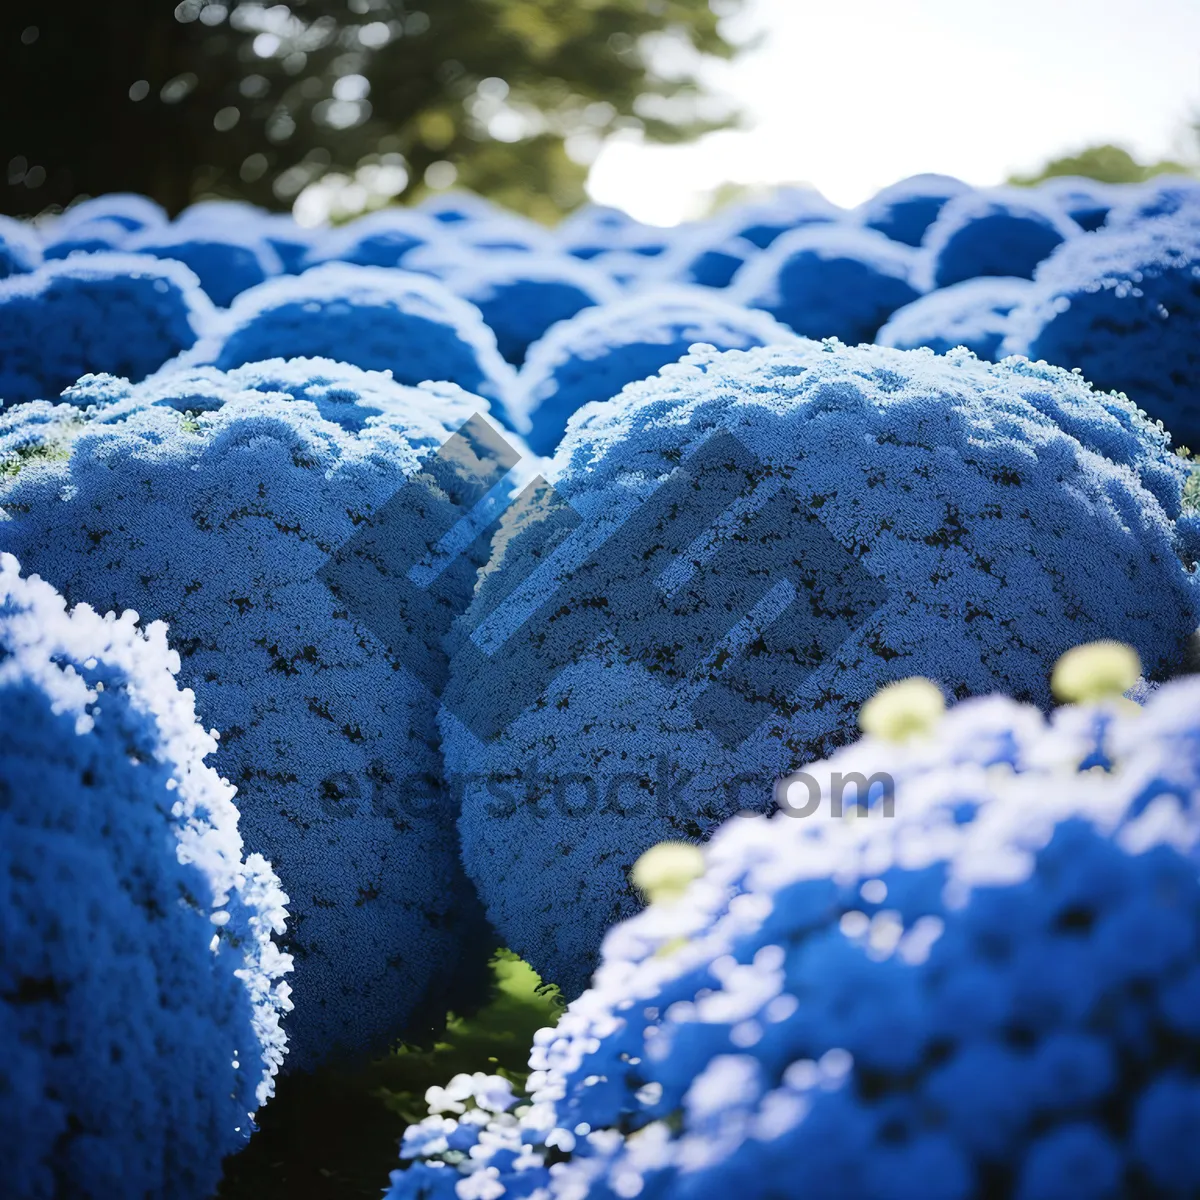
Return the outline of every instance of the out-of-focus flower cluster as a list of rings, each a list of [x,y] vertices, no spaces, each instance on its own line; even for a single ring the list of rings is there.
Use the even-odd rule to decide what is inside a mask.
[[[1200,1186],[1200,1169],[1188,1133],[1200,1105],[1196,1052],[1200,1042],[1200,685],[1190,681],[1163,686],[1142,709],[1121,698],[1059,709],[1049,721],[1036,709],[998,697],[963,702],[942,719],[917,721],[903,742],[872,736],[805,770],[806,783],[780,789],[781,810],[769,820],[732,820],[708,843],[701,873],[682,895],[659,900],[609,933],[593,984],[532,1047],[527,1090],[509,1097],[507,1080],[461,1077],[430,1093],[431,1116],[407,1131],[389,1197],[664,1197],[821,1195],[963,1199],[991,1193],[1028,1199],[1185,1196]],[[828,782],[836,772],[864,781],[852,805],[841,808]]]

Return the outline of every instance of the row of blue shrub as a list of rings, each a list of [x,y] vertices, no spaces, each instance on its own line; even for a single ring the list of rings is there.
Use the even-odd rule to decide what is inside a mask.
[[[63,360],[64,397],[55,385],[12,391],[0,413],[0,811],[16,848],[0,877],[19,948],[4,951],[1,1017],[27,1052],[0,1061],[14,1196],[116,1195],[129,1138],[139,1147],[138,1195],[205,1196],[283,1056],[277,1014],[292,1003],[276,981],[290,965],[295,1009],[287,1016],[290,1066],[378,1050],[448,1008],[469,1005],[496,942],[510,945],[573,996],[588,982],[605,930],[640,907],[629,870],[654,842],[704,839],[741,809],[768,807],[773,780],[833,750],[853,736],[860,707],[876,690],[912,674],[957,697],[1000,691],[1045,708],[1054,660],[1075,643],[1114,637],[1136,648],[1149,680],[1171,677],[1200,621],[1192,465],[1134,400],[1097,390],[1083,376],[1020,358],[992,364],[971,351],[852,346],[800,337],[796,312],[857,293],[835,280],[893,280],[885,264],[926,253],[954,204],[992,219],[1001,197],[964,190],[939,202],[913,185],[879,202],[876,225],[904,240],[797,212],[822,206],[803,192],[723,217],[754,249],[726,291],[646,278],[681,253],[625,218],[596,212],[565,225],[558,250],[515,244],[549,236],[462,198],[426,212],[387,213],[316,237],[291,264],[308,270],[253,285],[222,314],[206,300],[187,265],[155,261],[129,243],[79,253],[0,283],[0,380],[33,379],[48,361]],[[1200,207],[1189,184],[1160,185],[1125,197],[1122,219],[1070,235],[1029,281],[973,279],[933,291],[950,330],[970,323],[949,303],[954,291],[994,287],[1021,300],[1003,336],[1041,313],[1040,338],[1065,321],[1096,360],[1164,380],[1193,403]],[[139,640],[128,623],[67,615],[52,594],[18,576],[36,573],[70,603],[168,622],[155,687],[129,683]],[[106,198],[61,220],[139,224],[168,236],[144,202]],[[190,210],[170,236],[231,245],[228,207]],[[184,780],[206,778],[221,854],[205,849]],[[164,1105],[173,1087],[216,1107],[177,1118],[208,1131],[184,1146]],[[538,307],[566,279],[595,287],[588,304],[565,321]],[[392,254],[410,224],[435,235],[402,251],[403,268],[347,262],[348,246]],[[267,1082],[224,1112],[228,1071],[262,1059]],[[46,962],[45,929],[83,946],[110,936],[115,948]],[[872,272],[844,275],[848,244],[884,242]],[[87,375],[92,343],[123,354],[113,374]],[[531,342],[518,375],[491,324]],[[827,294],[788,263],[835,263]],[[222,922],[220,897],[240,881],[248,914]],[[176,995],[191,993],[214,1031],[179,1019]],[[176,1036],[175,1077],[156,1074],[146,1063]],[[157,872],[159,894],[138,900],[138,933],[121,907]],[[128,1111],[154,1115],[119,1121],[96,1097],[129,1093]],[[302,234],[274,217],[237,217],[283,239]],[[141,369],[137,348],[193,339]],[[97,901],[84,907],[71,880],[96,878]],[[517,457],[558,447],[539,476]],[[190,980],[212,972],[226,1009]],[[920,251],[918,213],[940,209]],[[96,813],[83,822],[78,804],[95,791]]]
[[[419,209],[385,209],[333,230],[300,229],[288,218],[232,203],[200,202],[171,223],[142,197],[101,197],[36,227],[6,220],[0,229],[0,374],[4,402],[53,398],[88,370],[139,380],[164,367],[210,363],[226,368],[275,357],[330,356],[373,370],[391,370],[400,383],[446,378],[492,399],[496,413],[542,454],[554,451],[571,412],[678,358],[692,341],[736,349],[781,340],[785,327],[802,336],[942,351],[961,344],[987,359],[1018,353],[1074,369],[1102,388],[1124,390],[1186,443],[1200,439],[1194,330],[1199,305],[1194,274],[1200,182],[1181,177],[1122,187],[1059,179],[1035,189],[974,190],[943,176],[918,176],[887,189],[856,211],[843,212],[812,191],[792,190],[674,230],[653,229],[609,209],[584,209],[552,232],[471,197],[444,197]],[[780,324],[771,325],[746,310],[765,311]]]

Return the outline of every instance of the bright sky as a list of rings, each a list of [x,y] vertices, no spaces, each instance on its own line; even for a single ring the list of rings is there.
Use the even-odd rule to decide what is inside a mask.
[[[730,28],[765,30],[766,42],[733,65],[717,64],[705,71],[712,86],[737,98],[749,117],[748,130],[713,134],[687,147],[659,147],[610,142],[593,166],[588,188],[596,202],[619,205],[645,221],[670,225],[696,213],[706,192],[726,181],[750,184],[810,182],[837,204],[854,205],[888,183],[918,172],[944,172],[978,185],[998,184],[1010,172],[1036,168],[1046,159],[1103,141],[1124,145],[1142,159],[1182,154],[1186,124],[1200,109],[1200,0],[752,0],[751,12]]]

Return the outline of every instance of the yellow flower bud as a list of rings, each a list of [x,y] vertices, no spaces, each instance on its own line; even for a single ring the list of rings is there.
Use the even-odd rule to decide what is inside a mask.
[[[639,857],[632,869],[632,881],[645,895],[651,904],[678,898],[684,892],[689,884],[704,872],[704,853],[695,845],[679,842],[663,842],[649,849]]]
[[[1078,646],[1063,654],[1056,663],[1051,680],[1052,691],[1061,701],[1079,703],[1120,697],[1135,685],[1141,673],[1141,664],[1137,652],[1128,645],[1110,640],[1104,640]]]
[[[859,718],[859,725],[865,733],[890,741],[900,742],[934,730],[945,710],[945,699],[939,687],[927,678],[914,677],[886,685],[862,707]]]

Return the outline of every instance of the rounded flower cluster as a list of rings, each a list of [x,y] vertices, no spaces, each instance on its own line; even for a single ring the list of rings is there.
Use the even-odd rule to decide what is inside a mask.
[[[749,310],[700,288],[660,288],[612,303],[584,310],[572,319],[554,325],[543,338],[531,346],[519,376],[516,410],[517,427],[527,434],[530,447],[538,454],[551,454],[560,441],[573,413],[591,402],[609,400],[630,383],[642,380],[681,358],[697,342],[726,350],[797,341],[788,329],[764,313]]]
[[[128,228],[118,221],[106,218],[98,218],[94,220],[73,224],[64,230],[52,229],[50,235],[42,247],[43,257],[48,260],[64,259],[78,253],[88,254],[119,250],[128,242],[130,235]]]
[[[124,253],[105,253],[49,262],[30,274],[14,276],[0,283],[0,405],[55,398],[84,374],[103,371],[139,381],[180,352],[192,346],[213,317],[212,306],[192,272],[180,264]]]
[[[618,209],[595,205],[587,205],[564,219],[555,230],[555,241],[560,248],[575,258],[589,260],[613,251],[639,253],[646,257],[654,257],[664,250],[668,236],[667,231],[645,225]]]
[[[161,623],[139,630],[136,613],[102,617],[84,605],[70,611],[55,590],[36,577],[23,578],[16,558],[0,553],[0,927],[4,931],[0,973],[0,1193],[25,1200],[66,1196],[131,1196],[207,1200],[219,1180],[222,1156],[240,1148],[251,1134],[253,1113],[269,1096],[286,1047],[279,1017],[291,1007],[284,977],[291,964],[272,939],[284,930],[286,898],[265,858],[243,854],[233,787],[205,763],[217,741],[197,723],[192,694],[175,685],[180,662]]]
[[[607,275],[584,262],[559,254],[495,252],[482,259],[468,260],[459,269],[450,271],[445,280],[451,289],[478,308],[487,326],[494,331],[501,355],[512,365],[520,366],[531,343],[535,342],[555,323],[568,319],[585,308],[617,300],[621,292]]]
[[[364,266],[396,268],[410,251],[445,237],[445,229],[432,217],[415,210],[387,208],[360,218],[338,229],[326,232],[316,241],[305,258],[305,267],[331,261],[338,261]]]
[[[884,188],[859,208],[857,214],[862,223],[896,241],[915,247],[920,246],[925,233],[949,200],[972,191],[968,185],[953,177],[935,174],[921,174],[904,179]]]
[[[1113,1200],[1121,1195],[1170,1200],[1200,1191],[1200,1163],[1192,1136],[1200,1106],[1200,682],[1164,685],[1142,710],[1121,699],[1059,710],[1049,723],[1037,710],[998,696],[967,702],[901,743],[870,736],[828,760],[811,764],[779,791],[779,810],[770,819],[732,820],[705,847],[703,872],[683,893],[663,898],[609,933],[591,988],[534,1040],[527,1096],[513,1093],[505,1079],[460,1077],[428,1094],[433,1115],[407,1130],[388,1200],[615,1197],[686,1200],[717,1196],[845,1196],[863,1200],[1063,1200]]]
[[[180,364],[210,364],[224,370],[279,357],[327,357],[373,371],[390,371],[399,384],[414,385],[427,381],[448,381],[487,398],[504,418],[513,384],[513,371],[496,349],[495,335],[485,326],[478,310],[437,281],[407,272],[330,262],[296,277],[279,277],[244,294],[214,324],[210,333]]]
[[[73,204],[56,219],[50,227],[52,236],[58,237],[75,228],[97,222],[112,222],[131,232],[164,227],[168,222],[167,214],[161,206],[147,197],[133,193],[108,193]]]
[[[923,243],[931,285],[939,288],[980,276],[1032,277],[1037,266],[1061,243],[1082,232],[1053,199],[1028,189],[997,189],[964,194],[949,201],[926,233]]]
[[[430,217],[441,224],[458,227],[503,215],[504,210],[488,199],[475,193],[461,190],[429,193],[419,204],[418,211]]]
[[[1093,231],[1104,225],[1113,206],[1118,203],[1123,193],[1122,187],[1083,177],[1060,176],[1050,178],[1039,184],[1037,190],[1039,194],[1050,198],[1077,224],[1086,231]]]
[[[273,247],[252,228],[244,233],[239,226],[213,218],[194,217],[189,221],[185,215],[179,223],[170,227],[149,229],[131,236],[123,248],[136,253],[181,262],[193,271],[213,303],[222,308],[228,307],[239,294],[283,272],[283,264]]]
[[[1183,216],[1195,222],[1200,220],[1200,180],[1190,176],[1166,176],[1157,177],[1127,191],[1111,210],[1106,223],[1110,228],[1122,228],[1166,216]]]
[[[27,224],[0,214],[0,279],[34,271],[43,259],[42,248],[36,235]]]
[[[877,334],[875,340],[880,345],[903,349],[927,347],[940,355],[957,346],[965,347],[983,359],[994,360],[1010,326],[1009,315],[1034,289],[1029,280],[989,276],[969,280],[930,292],[895,312]]]
[[[920,259],[915,251],[875,231],[843,225],[817,224],[789,232],[773,242],[768,250],[751,260],[737,275],[731,287],[732,296],[751,307],[765,310],[803,336],[817,338],[836,337],[850,344],[871,341],[891,313],[917,299],[921,290],[915,280]]]
[[[803,187],[792,187],[779,190],[772,196],[738,205],[727,217],[727,228],[730,235],[741,237],[764,250],[783,234],[806,225],[836,222],[845,216],[845,212],[814,189]]]
[[[834,342],[724,353],[704,349],[577,419],[549,468],[547,485],[511,510],[455,643],[442,717],[445,766],[460,794],[463,859],[504,942],[570,995],[581,987],[604,929],[634,904],[627,872],[640,851],[661,840],[702,838],[731,814],[760,805],[770,781],[846,740],[862,703],[882,685],[912,674],[928,675],[957,696],[1004,690],[1023,700],[1049,704],[1047,664],[1075,643],[1113,636],[1134,645],[1154,678],[1175,668],[1199,619],[1197,581],[1176,524],[1188,468],[1159,429],[1124,398],[1098,394],[1074,374],[1017,360],[995,366],[966,354],[845,347]]]
[[[459,976],[489,949],[458,856],[454,813],[441,784],[435,699],[445,667],[439,641],[452,613],[465,605],[475,573],[471,552],[419,587],[408,581],[460,515],[433,458],[451,433],[443,417],[487,409],[483,400],[413,389],[333,363],[298,363],[164,377],[132,389],[107,377],[82,381],[71,398],[92,415],[56,448],[45,406],[32,406],[38,430],[25,438],[28,451],[0,481],[0,544],[68,597],[102,610],[134,608],[147,620],[166,620],[199,713],[223,732],[214,765],[238,787],[246,845],[272,859],[292,900],[288,945],[296,959],[291,1063],[303,1069],[333,1054],[378,1050],[410,1022],[464,1002]]]
[[[657,271],[659,278],[670,282],[714,288],[726,288],[746,262],[758,256],[760,249],[743,236],[728,233],[727,222],[716,221],[703,224],[677,235],[672,244],[659,261]]]
[[[1200,448],[1200,225],[1200,207],[1194,220],[1168,217],[1100,231],[1064,244],[1038,270],[1032,290],[1013,315],[1004,351],[1077,369],[1098,387],[1123,391],[1170,430],[1178,443]]]

